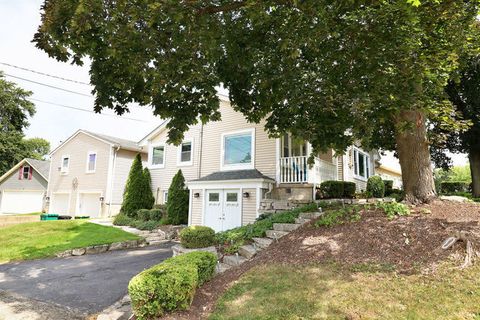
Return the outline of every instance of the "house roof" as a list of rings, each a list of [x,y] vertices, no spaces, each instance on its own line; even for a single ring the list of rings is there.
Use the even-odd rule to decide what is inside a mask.
[[[256,169],[249,169],[245,170],[221,171],[216,172],[195,180],[192,180],[192,182],[213,181],[218,181],[239,180],[246,180],[259,179],[275,181],[274,179],[267,176],[262,173]]]
[[[38,160],[29,158],[25,158],[19,162],[13,167],[0,177],[0,183],[4,180],[26,163],[34,168],[42,177],[43,178],[48,182],[48,179],[50,167],[50,161],[42,160]]]
[[[116,146],[122,149],[131,150],[129,151],[145,152],[141,146],[137,142],[116,137],[110,136],[89,131],[81,129],[79,129],[67,139],[61,143],[55,149],[50,152],[50,155],[54,153],[62,146],[71,140],[76,136],[81,133],[85,134],[89,136],[104,142],[113,146]]]

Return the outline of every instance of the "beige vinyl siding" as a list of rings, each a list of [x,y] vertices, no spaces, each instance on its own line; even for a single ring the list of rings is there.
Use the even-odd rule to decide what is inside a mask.
[[[191,202],[192,200],[191,209],[191,218],[190,225],[200,225],[202,224],[202,220],[203,210],[202,205],[203,201],[202,200],[204,195],[203,194],[202,190],[198,189],[194,189],[193,191],[192,189],[192,197]],[[198,192],[200,196],[197,198],[193,197],[193,193],[194,194]]]
[[[221,120],[216,122],[210,122],[205,125],[204,130],[204,150],[202,154],[202,161],[201,176],[205,176],[211,173],[221,170],[221,158],[222,134],[248,129],[255,129],[254,167],[258,170],[269,177],[275,178],[276,164],[276,146],[275,139],[270,139],[264,129],[265,122],[261,120],[260,124],[248,123],[242,113],[234,111],[232,107],[225,101],[220,101]]]
[[[192,165],[178,165],[178,147],[171,144],[167,144],[167,135],[169,131],[165,130],[158,135],[149,143],[149,149],[151,145],[163,144],[165,147],[165,162],[163,168],[152,168],[149,163],[150,172],[152,177],[152,186],[153,192],[156,198],[156,203],[163,203],[163,195],[164,191],[167,191],[175,174],[181,169],[185,179],[187,181],[199,178],[199,165],[200,143],[200,135],[201,125],[196,125],[191,127],[189,131],[185,133],[185,141],[193,141],[192,160]]]
[[[76,210],[78,191],[97,191],[105,197],[107,186],[107,180],[111,146],[107,143],[103,142],[81,132],[54,152],[51,158],[51,168],[50,179],[48,189],[48,194],[59,192],[70,192],[69,213],[74,214]],[[97,152],[96,169],[94,173],[86,173],[87,156],[89,152]],[[62,174],[59,169],[64,155],[70,156],[68,174]],[[77,188],[72,185],[75,178],[78,182]]]
[[[256,206],[257,208],[256,201],[256,189],[243,189],[242,193],[243,192],[247,192],[249,193],[249,197],[247,198],[243,198],[242,203],[242,225],[246,225],[255,222],[257,216],[256,215]]]
[[[33,168],[32,176],[32,180],[26,179],[19,179],[19,172],[23,167],[22,165],[19,169],[10,174],[0,185],[0,190],[47,190],[47,181]],[[27,163],[23,166],[28,165]]]
[[[123,194],[126,182],[134,159],[139,152],[130,151],[121,149],[116,153],[115,165],[113,175],[113,185],[111,205],[118,205],[122,203],[123,199]],[[145,166],[147,158],[147,153],[141,153],[142,161]]]
[[[318,157],[322,160],[326,161],[330,163],[334,163],[333,160],[333,151],[331,148],[330,150],[324,153],[322,153],[318,154]]]

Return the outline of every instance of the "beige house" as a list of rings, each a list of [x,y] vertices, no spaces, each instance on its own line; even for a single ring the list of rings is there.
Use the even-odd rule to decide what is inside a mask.
[[[47,197],[49,204],[48,212],[66,215],[98,217],[108,217],[118,214],[123,198],[123,192],[131,165],[136,155],[140,153],[145,161],[147,157],[146,151],[135,142],[82,130],[78,130],[51,152],[50,170]]]
[[[393,188],[401,189],[403,185],[402,179],[402,175],[400,170],[381,164],[377,169],[376,167],[376,173],[385,180],[392,180],[393,182]]]
[[[164,203],[168,197],[168,188],[174,175],[181,168],[187,182],[190,192],[189,225],[206,225],[220,231],[251,223],[258,217],[261,202],[264,198],[304,202],[313,201],[316,188],[323,180],[346,180],[356,182],[358,191],[365,189],[367,178],[374,174],[374,163],[377,153],[367,152],[356,146],[350,147],[344,156],[337,156],[331,151],[317,156],[312,168],[306,163],[311,147],[308,142],[298,140],[287,134],[277,139],[269,138],[264,129],[264,121],[258,124],[248,123],[242,114],[233,110],[226,97],[220,96],[221,121],[193,125],[186,134],[183,142],[178,146],[168,144],[166,123],[162,124],[139,142],[148,152],[148,164],[152,177],[152,184],[157,203]]]

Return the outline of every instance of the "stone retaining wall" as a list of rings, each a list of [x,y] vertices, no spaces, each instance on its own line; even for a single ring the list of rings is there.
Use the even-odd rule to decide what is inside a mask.
[[[117,242],[109,244],[98,245],[81,248],[77,248],[64,251],[56,254],[57,257],[80,256],[87,254],[94,254],[103,253],[109,251],[128,249],[143,247],[147,245],[145,239],[141,239],[137,240],[130,240],[122,242]]]

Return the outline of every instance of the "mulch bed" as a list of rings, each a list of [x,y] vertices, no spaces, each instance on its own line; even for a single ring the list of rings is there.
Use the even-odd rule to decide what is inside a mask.
[[[460,230],[480,232],[480,204],[456,203],[445,201],[435,201],[434,203],[414,208],[418,213],[423,208],[431,210],[431,214],[416,214],[389,220],[381,213],[372,211],[364,212],[360,221],[327,228],[317,228],[313,224],[309,224],[285,236],[249,261],[218,276],[198,290],[190,310],[169,315],[164,319],[204,319],[213,310],[216,300],[243,274],[255,266],[265,264],[292,264],[297,265],[324,262],[335,262],[344,265],[373,264],[392,265],[399,273],[414,273],[434,266],[454,253],[464,254],[464,244],[458,243],[450,250],[443,251],[440,247],[444,240]]]

